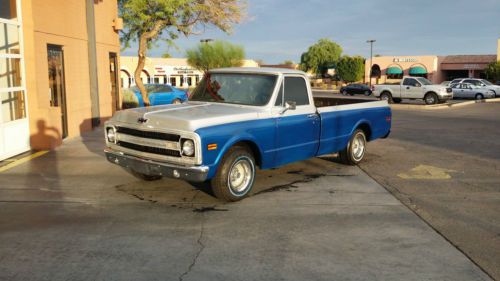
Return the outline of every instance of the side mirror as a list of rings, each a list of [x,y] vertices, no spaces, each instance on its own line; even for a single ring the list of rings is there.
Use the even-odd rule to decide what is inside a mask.
[[[286,111],[291,110],[295,110],[296,108],[296,102],[292,101],[286,101],[285,103],[285,107],[283,109],[280,113],[280,115],[283,115]]]
[[[421,84],[420,83],[416,83],[415,86],[416,87],[421,87]]]

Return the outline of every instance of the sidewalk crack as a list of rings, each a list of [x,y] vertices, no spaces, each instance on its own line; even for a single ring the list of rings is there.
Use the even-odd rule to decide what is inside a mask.
[[[202,220],[200,230],[200,234],[197,240],[197,244],[199,245],[199,248],[192,261],[187,270],[179,276],[179,281],[183,281],[184,277],[186,277],[190,272],[195,265],[198,259],[205,247],[205,246],[202,241],[204,233],[204,220]]]

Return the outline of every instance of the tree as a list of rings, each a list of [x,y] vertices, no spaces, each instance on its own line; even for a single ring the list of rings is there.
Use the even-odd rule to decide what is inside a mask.
[[[302,70],[307,71],[312,71],[317,74],[323,74],[327,72],[328,68],[331,68],[339,59],[342,52],[342,48],[336,43],[328,39],[324,38],[325,39],[320,39],[317,43],[313,45],[308,48],[307,52],[303,53],[301,57],[301,61],[300,65]]]
[[[485,73],[488,79],[494,81],[494,82],[499,81],[500,81],[500,61],[496,61],[498,62],[493,62],[489,64],[485,70]]]
[[[168,45],[173,45],[173,41],[181,35],[187,36],[202,31],[207,27],[215,27],[225,32],[230,32],[232,25],[240,22],[243,16],[245,10],[245,6],[244,0],[118,0],[119,13],[125,22],[125,27],[121,34],[121,40],[125,47],[129,47],[131,42],[138,42],[138,64],[134,74],[135,79],[137,86],[140,90],[145,105],[149,105],[149,101],[146,90],[140,78],[140,76],[145,64],[147,50],[160,39],[166,40]]]
[[[354,82],[358,81],[362,79],[364,74],[364,66],[365,60],[363,57],[357,56],[352,57],[348,56],[344,56],[338,61],[336,71],[338,75],[343,81],[348,82]]]
[[[294,62],[291,60],[286,60],[281,64],[286,65],[294,65]]]
[[[242,66],[245,55],[243,47],[238,45],[234,45],[228,42],[222,41],[215,41],[211,43],[200,43],[194,48],[186,51],[187,61],[189,65],[201,71],[207,72],[209,69],[216,68],[238,66]]]
[[[171,58],[172,56],[168,53],[164,53],[164,55],[163,53],[161,57],[164,58]]]

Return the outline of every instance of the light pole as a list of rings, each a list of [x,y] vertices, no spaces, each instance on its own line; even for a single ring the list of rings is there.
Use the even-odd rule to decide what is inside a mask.
[[[371,89],[372,75],[373,57],[373,43],[377,41],[373,39],[365,41],[368,43],[370,43],[370,61],[369,78],[369,86]]]

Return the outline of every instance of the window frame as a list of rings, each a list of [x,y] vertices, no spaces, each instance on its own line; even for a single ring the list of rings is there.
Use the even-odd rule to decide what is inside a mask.
[[[24,54],[24,39],[23,26],[22,13],[20,12],[21,4],[21,0],[15,0],[16,8],[16,20],[12,20],[3,18],[0,18],[0,24],[13,25],[17,27],[19,44],[19,54],[0,54],[0,59],[19,59],[20,68],[21,84],[20,86],[12,87],[0,87],[0,93],[7,92],[21,92],[23,96],[25,112],[24,118],[19,119],[7,122],[8,123],[21,121],[25,120],[29,120],[29,111],[27,99],[26,86],[26,74]],[[3,121],[0,121],[0,125],[4,124]],[[1,113],[1,107],[0,109],[0,115]]]
[[[308,104],[296,105],[298,107],[309,107],[314,104],[313,103],[309,94],[310,91],[309,88],[307,81],[304,76],[300,75],[288,74],[284,74],[282,77],[281,83],[279,83],[278,92],[277,96],[275,100],[274,107],[284,107],[286,102],[286,79],[289,78],[298,78],[303,80],[304,82],[305,87],[306,91]],[[280,97],[281,91],[283,92],[283,95],[281,95],[281,104],[277,104],[278,101]]]

